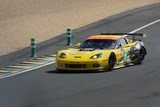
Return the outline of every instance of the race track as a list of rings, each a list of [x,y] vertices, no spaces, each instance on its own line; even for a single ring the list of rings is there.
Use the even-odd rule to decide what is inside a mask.
[[[0,107],[160,107],[160,71],[159,73],[160,65],[160,22],[154,24],[137,32],[145,33],[149,37],[144,40],[148,50],[148,54],[142,65],[134,66],[115,70],[111,72],[91,73],[82,73],[84,72],[76,73],[57,73],[55,70],[55,64],[51,65],[32,71],[22,74],[0,80]],[[156,4],[131,11],[123,13],[101,21],[92,25],[80,28],[75,34],[74,41],[81,41],[89,35],[96,34],[103,32],[130,32],[138,28],[156,20],[160,19],[160,4]],[[63,44],[65,44],[65,41],[60,41],[55,44],[58,48],[63,48]],[[48,48],[46,49],[50,50],[52,49]]]

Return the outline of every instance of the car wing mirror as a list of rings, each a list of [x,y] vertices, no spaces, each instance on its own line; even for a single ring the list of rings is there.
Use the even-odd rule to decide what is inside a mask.
[[[80,43],[78,43],[74,46],[77,47],[78,47],[82,44]]]
[[[54,52],[54,55],[57,55],[58,53],[58,51]]]
[[[115,49],[121,48],[122,47],[120,43],[119,45],[117,45],[116,44]]]

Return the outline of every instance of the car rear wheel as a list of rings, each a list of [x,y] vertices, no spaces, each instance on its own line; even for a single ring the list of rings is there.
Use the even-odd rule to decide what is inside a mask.
[[[112,71],[116,63],[116,57],[114,53],[111,53],[111,54],[108,61],[108,71]]]
[[[137,58],[137,60],[133,63],[137,65],[142,64],[143,59],[144,60],[146,53],[144,48],[142,47],[139,51]]]

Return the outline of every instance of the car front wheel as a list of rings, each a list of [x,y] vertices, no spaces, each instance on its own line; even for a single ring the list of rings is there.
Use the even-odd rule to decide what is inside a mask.
[[[108,61],[108,71],[112,71],[116,63],[116,57],[114,53],[111,53],[111,54]]]

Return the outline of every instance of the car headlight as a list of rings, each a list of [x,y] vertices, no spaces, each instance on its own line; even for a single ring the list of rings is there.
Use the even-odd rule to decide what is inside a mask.
[[[93,56],[89,58],[92,59],[97,59],[101,57],[102,57],[102,53],[98,53],[100,54],[93,55]]]
[[[65,53],[61,53],[59,57],[62,58],[66,58],[66,54]]]

